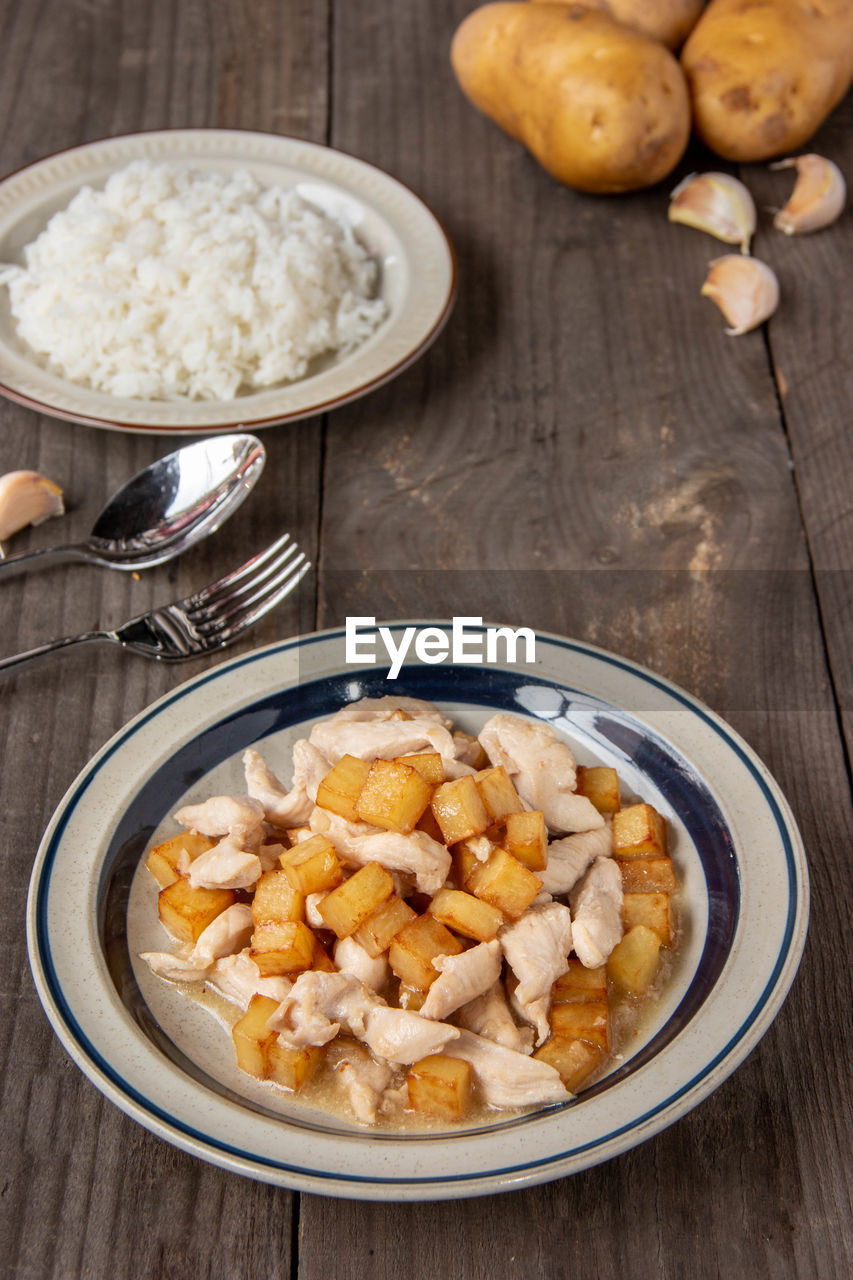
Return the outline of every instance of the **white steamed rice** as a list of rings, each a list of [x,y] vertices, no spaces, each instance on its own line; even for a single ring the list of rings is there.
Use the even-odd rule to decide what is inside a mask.
[[[6,283],[18,335],[51,371],[80,384],[115,396],[145,399],[230,399],[240,391],[256,390],[303,377],[312,358],[327,352],[346,352],[368,338],[385,314],[385,304],[374,296],[377,267],[349,227],[307,203],[294,191],[263,187],[247,171],[226,175],[140,160],[111,176],[102,192],[85,186],[24,251],[25,267],[9,267],[0,274],[0,284]]]

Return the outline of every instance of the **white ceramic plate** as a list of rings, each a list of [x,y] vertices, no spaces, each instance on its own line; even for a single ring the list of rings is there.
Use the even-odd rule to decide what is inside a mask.
[[[263,184],[293,187],[328,213],[344,215],[380,266],[380,290],[389,314],[371,337],[347,356],[317,362],[312,373],[297,382],[219,402],[165,402],[124,399],[82,388],[45,370],[16,335],[5,288],[0,288],[0,394],[52,416],[112,429],[177,433],[233,430],[236,425],[256,428],[311,416],[356,399],[396,376],[428,348],[448,317],[455,294],[455,265],[449,241],[434,216],[410,190],[377,168],[330,148],[275,135],[226,130],[174,130],[116,137],[74,148],[34,163],[0,181],[0,262],[22,263],[22,249],[41,232],[54,212],[65,207],[83,184],[101,188],[111,174],[137,158],[176,162],[222,173],[245,167]]]
[[[554,636],[539,635],[534,665],[405,666],[393,685],[379,667],[345,667],[342,632],[327,632],[277,644],[224,664],[180,687],[137,717],[102,749],[71,786],[45,834],[33,872],[28,907],[28,943],[38,993],[54,1028],[72,1058],[104,1094],[144,1126],[187,1151],[235,1172],[313,1193],[357,1198],[440,1199],[504,1191],[574,1173],[625,1151],[678,1119],[716,1088],[760,1040],[784,999],[800,959],[807,927],[808,885],[803,846],[784,798],[761,762],[724,722],[676,686],[616,656]],[[625,787],[658,806],[669,819],[674,857],[683,886],[685,929],[675,973],[662,1004],[627,1059],[575,1101],[478,1129],[418,1136],[360,1130],[305,1107],[237,1072],[228,1033],[206,1012],[149,975],[136,952],[166,942],[154,918],[156,890],[139,860],[153,837],[176,829],[169,816],[180,801],[241,787],[240,754],[253,741],[284,772],[291,742],[309,725],[355,697],[397,691],[436,700],[461,726],[475,731],[496,708],[547,720],[572,743],[581,761],[615,764]]]

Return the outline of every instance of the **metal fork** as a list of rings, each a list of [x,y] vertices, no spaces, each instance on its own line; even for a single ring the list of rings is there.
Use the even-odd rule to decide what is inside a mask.
[[[72,645],[97,641],[113,642],[133,652],[162,661],[174,661],[198,656],[230,645],[292,592],[311,566],[289,534],[285,534],[267,548],[221,579],[182,600],[135,618],[113,631],[94,631],[55,640],[32,649],[0,660],[0,672]]]

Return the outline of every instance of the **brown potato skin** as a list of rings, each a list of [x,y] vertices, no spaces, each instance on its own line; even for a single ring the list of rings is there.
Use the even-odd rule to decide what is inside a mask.
[[[853,77],[853,0],[712,0],[683,47],[681,61],[690,86],[696,132],[711,150],[730,161],[753,162],[792,152],[806,143],[846,92]]]
[[[671,49],[679,48],[695,25],[705,4],[705,0],[574,0],[583,7],[600,10],[627,26],[660,41]],[[566,3],[568,0],[531,0],[535,3]]]
[[[475,9],[460,25],[451,44],[451,61],[461,89],[472,102],[512,137],[521,141],[550,174],[569,187],[596,194],[616,194],[651,186],[665,178],[680,160],[690,135],[690,110],[686,83],[677,61],[665,47],[600,13],[575,4],[498,3]]]

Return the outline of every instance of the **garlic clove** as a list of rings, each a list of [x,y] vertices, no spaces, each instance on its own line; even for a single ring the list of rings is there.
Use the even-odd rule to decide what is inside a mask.
[[[725,330],[729,336],[739,336],[759,326],[775,312],[779,301],[779,285],[774,272],[766,264],[755,258],[730,254],[712,261],[701,294],[712,299],[722,312],[730,327]]]
[[[679,184],[672,193],[668,213],[669,220],[699,229],[727,243],[738,244],[744,254],[748,254],[750,240],[755,231],[757,218],[755,204],[749,191],[738,179],[723,173],[693,174]]]
[[[812,153],[783,160],[772,165],[772,169],[796,168],[797,176],[794,189],[788,202],[775,216],[773,226],[789,235],[800,234],[818,230],[831,224],[840,216],[846,202],[846,184],[842,173],[833,162],[816,154]]]
[[[34,471],[19,470],[0,477],[0,542],[30,524],[38,524],[47,519],[65,513],[61,488],[43,475]]]

